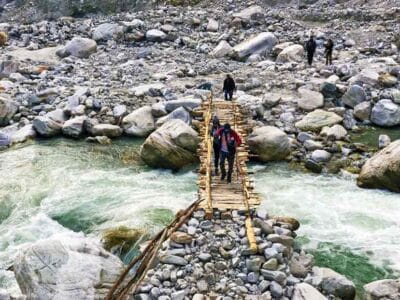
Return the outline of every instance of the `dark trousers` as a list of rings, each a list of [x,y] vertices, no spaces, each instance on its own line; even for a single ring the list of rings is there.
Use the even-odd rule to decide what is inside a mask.
[[[221,175],[223,179],[227,175],[227,180],[228,180],[230,183],[233,170],[233,168],[235,156],[234,154],[230,154],[226,152],[222,151],[221,150],[220,161]],[[225,164],[225,160],[229,161],[228,162],[228,174],[227,174],[226,173]]]
[[[219,145],[213,144],[214,158],[214,163],[216,175],[218,172],[219,161],[220,155],[220,147]]]
[[[225,100],[228,101],[228,100],[231,101],[233,96],[233,90],[225,90],[224,92]]]
[[[307,54],[308,64],[311,66],[312,65],[314,53],[310,52],[307,52]]]
[[[331,65],[332,63],[332,51],[327,51],[325,55],[326,57],[326,65]]]

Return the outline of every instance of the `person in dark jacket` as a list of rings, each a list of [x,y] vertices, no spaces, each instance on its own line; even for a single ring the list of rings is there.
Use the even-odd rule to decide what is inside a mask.
[[[213,143],[214,161],[215,171],[215,175],[218,176],[219,162],[220,153],[221,149],[220,150],[221,145],[220,144],[220,140],[218,136],[217,135],[218,130],[223,127],[220,124],[219,118],[216,116],[214,116],[213,119],[212,123],[213,123],[210,133],[213,138]]]
[[[311,35],[309,40],[306,43],[306,48],[308,63],[311,67],[313,61],[313,57],[315,53],[316,49],[316,43],[314,39],[313,35]]]
[[[332,40],[333,39],[328,39],[325,44],[325,49],[326,65],[331,65],[332,63],[332,55],[334,44]]]
[[[221,180],[224,180],[227,174],[227,182],[231,183],[234,161],[237,147],[241,145],[242,142],[240,137],[237,132],[230,128],[232,127],[227,123],[221,128],[217,131],[217,135],[220,141],[220,160],[221,176]],[[229,161],[228,162],[228,172],[226,175],[225,164],[225,160]]]
[[[225,100],[227,100],[231,101],[232,99],[234,90],[236,90],[236,86],[234,81],[232,77],[228,74],[226,77],[225,81],[224,79],[223,89]]]

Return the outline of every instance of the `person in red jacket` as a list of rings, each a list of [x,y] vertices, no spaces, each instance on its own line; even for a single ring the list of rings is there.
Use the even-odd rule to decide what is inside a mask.
[[[223,127],[218,130],[216,134],[220,141],[220,160],[221,176],[221,180],[224,180],[227,174],[227,182],[230,183],[232,175],[235,156],[236,150],[239,145],[241,145],[242,141],[240,137],[231,127],[229,123],[226,123]],[[228,172],[226,175],[225,164],[225,160],[229,161],[228,162]]]

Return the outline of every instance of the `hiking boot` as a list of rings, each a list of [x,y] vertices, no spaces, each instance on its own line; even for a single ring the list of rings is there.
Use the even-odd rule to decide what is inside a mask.
[[[224,174],[222,174],[221,177],[221,181],[224,180],[226,175]]]
[[[227,178],[227,183],[231,183],[231,177],[229,174]]]
[[[218,176],[219,174],[218,175],[219,171],[218,173],[218,168],[216,168],[215,171],[215,176]]]

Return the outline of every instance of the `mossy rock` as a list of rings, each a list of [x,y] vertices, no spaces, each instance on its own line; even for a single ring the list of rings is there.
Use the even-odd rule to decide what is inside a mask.
[[[102,236],[102,240],[104,248],[111,252],[119,251],[122,255],[128,252],[146,232],[142,229],[135,229],[129,228],[125,226],[120,226],[120,227],[109,229],[104,232]]]

